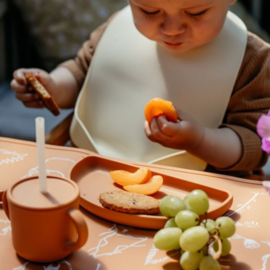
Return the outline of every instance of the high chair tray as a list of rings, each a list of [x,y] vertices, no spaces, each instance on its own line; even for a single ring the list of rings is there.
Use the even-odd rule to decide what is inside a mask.
[[[154,215],[149,215],[131,214],[119,212],[105,208],[99,203],[99,195],[104,192],[122,189],[122,187],[114,183],[109,173],[110,171],[117,170],[124,170],[132,173],[136,171],[140,166],[133,165],[128,163],[107,158],[96,155],[92,155],[83,158],[72,167],[68,177],[77,183],[79,187],[81,200],[80,205],[90,212],[102,218],[117,223],[137,227],[151,229],[158,229],[163,228],[168,218],[165,217],[160,214]],[[232,204],[233,200],[232,194],[224,190],[215,188],[198,183],[165,174],[154,168],[150,168],[152,175],[162,175],[164,183],[158,192],[152,195],[155,198],[160,200],[167,195],[175,195],[184,198],[186,194],[195,189],[201,189],[205,191],[209,197],[210,207],[208,213],[208,218],[216,219],[218,217],[224,214],[229,209]],[[213,181],[218,181],[213,175]],[[200,174],[195,176],[200,178]]]

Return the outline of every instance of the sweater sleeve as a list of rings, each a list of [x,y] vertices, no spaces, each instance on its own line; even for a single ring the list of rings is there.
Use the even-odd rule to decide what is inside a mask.
[[[58,65],[66,68],[72,73],[76,80],[80,90],[80,88],[81,88],[87,73],[89,67],[96,48],[107,26],[117,13],[115,13],[108,19],[109,20],[100,26],[90,34],[90,38],[86,41],[83,44],[80,50],[79,50],[75,59],[68,60]]]
[[[249,33],[246,51],[234,88],[224,119],[222,127],[228,127],[235,131],[241,141],[243,149],[242,155],[239,161],[230,168],[222,169],[215,168],[220,171],[255,171],[261,169],[268,159],[268,154],[261,150],[261,140],[256,131],[256,125],[259,118],[262,114],[266,114],[270,108],[270,49],[269,44],[265,42],[253,34]]]

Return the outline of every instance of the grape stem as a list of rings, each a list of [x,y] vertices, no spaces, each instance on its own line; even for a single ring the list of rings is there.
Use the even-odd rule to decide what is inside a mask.
[[[216,251],[214,250],[213,245],[210,245],[209,248],[210,253],[215,260],[219,259],[220,256],[222,251],[222,246],[221,239],[216,235],[212,235],[213,238],[217,241],[218,245],[218,250]]]

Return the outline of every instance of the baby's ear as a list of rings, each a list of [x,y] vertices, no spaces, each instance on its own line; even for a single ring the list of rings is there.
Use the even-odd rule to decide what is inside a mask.
[[[229,1],[232,2],[230,4],[232,5],[236,3],[237,0],[233,0]]]

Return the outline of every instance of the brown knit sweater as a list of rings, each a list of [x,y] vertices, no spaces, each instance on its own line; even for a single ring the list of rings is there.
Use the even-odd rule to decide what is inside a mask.
[[[263,179],[263,173],[261,169],[268,159],[268,155],[261,150],[261,140],[256,131],[256,124],[260,116],[267,113],[270,107],[270,45],[252,33],[248,33],[248,40],[245,54],[228,106],[222,125],[233,129],[238,135],[241,140],[243,148],[243,154],[239,161],[230,168],[223,169],[215,168],[208,166],[206,171],[223,173],[240,177],[259,179]],[[115,15],[115,13],[107,22],[99,27],[91,34],[89,39],[83,45],[75,59],[64,62],[60,65],[69,69],[75,77],[80,88],[81,87],[87,72],[96,48],[101,37],[108,24]]]

